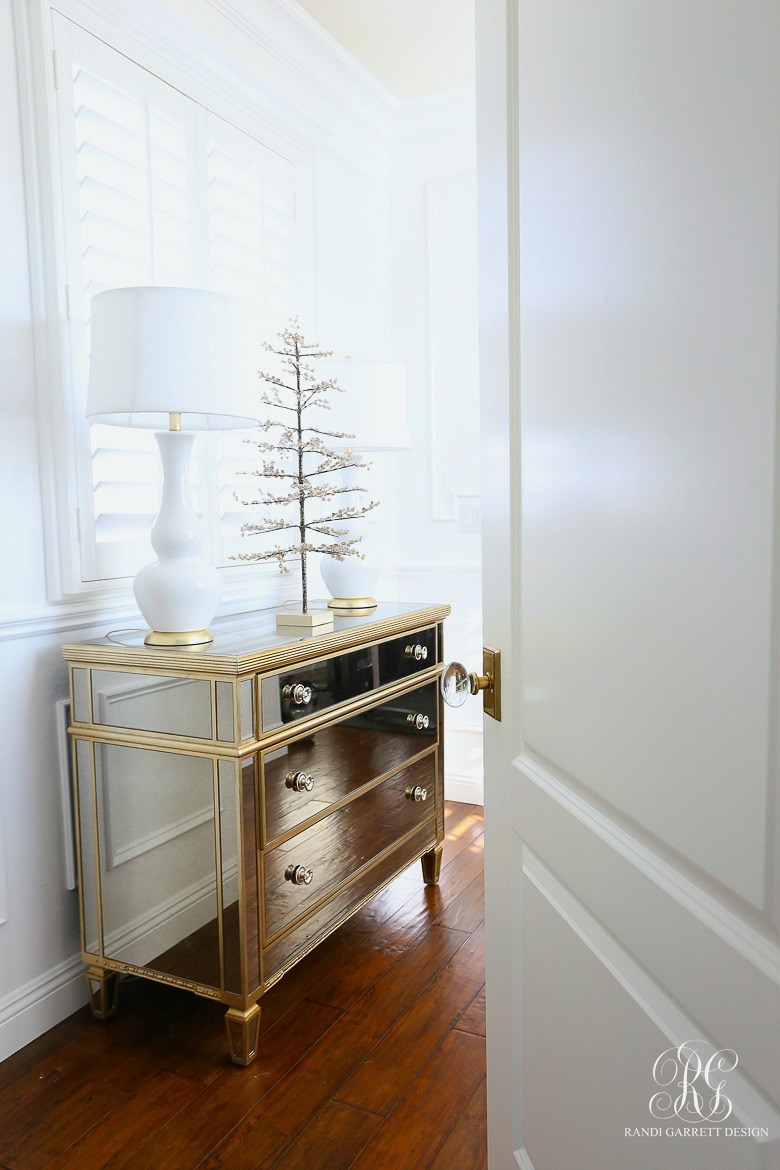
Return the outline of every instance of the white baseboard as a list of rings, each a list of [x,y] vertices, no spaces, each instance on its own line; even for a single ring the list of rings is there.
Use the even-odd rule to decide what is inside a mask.
[[[78,955],[66,961],[15,991],[0,1002],[0,1062],[17,1051],[76,1011],[87,1002],[87,991],[83,973],[86,967]]]
[[[445,775],[445,799],[468,804],[483,805],[484,801],[483,783],[479,780],[472,777]]]

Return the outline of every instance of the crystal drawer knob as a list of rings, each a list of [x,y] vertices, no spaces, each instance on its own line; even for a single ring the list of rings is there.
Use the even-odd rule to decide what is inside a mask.
[[[427,789],[419,786],[408,786],[405,791],[406,798],[414,802],[424,802],[427,798]]]
[[[296,684],[289,684],[284,687],[282,691],[282,699],[298,707],[308,704],[311,700],[312,696],[312,690],[310,686],[300,683]]]
[[[425,661],[428,656],[428,648],[420,643],[405,646],[405,657],[408,659],[418,661]]]
[[[292,771],[287,773],[285,780],[286,787],[297,792],[311,792],[314,786],[314,776],[301,771]]]
[[[407,722],[419,730],[428,729],[430,721],[428,716],[421,713],[410,713],[407,717]]]
[[[313,879],[313,871],[299,864],[297,865],[289,865],[284,872],[285,879],[291,882],[295,885],[310,885]]]

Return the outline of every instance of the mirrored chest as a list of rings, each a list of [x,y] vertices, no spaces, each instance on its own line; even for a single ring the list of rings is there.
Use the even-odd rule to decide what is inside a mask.
[[[442,715],[439,687],[446,606],[387,605],[367,617],[337,617],[331,630],[303,638],[277,633],[271,613],[216,622],[214,642],[203,649],[146,647],[141,634],[69,644],[64,649],[71,679],[71,735],[83,955],[93,1014],[104,1019],[116,1010],[120,974],[130,973],[179,986],[224,1003],[231,1058],[247,1065],[255,1058],[262,995],[294,964],[418,857],[428,885],[438,880],[444,829]]]

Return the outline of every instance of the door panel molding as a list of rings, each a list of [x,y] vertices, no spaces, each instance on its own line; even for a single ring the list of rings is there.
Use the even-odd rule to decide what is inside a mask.
[[[780,942],[769,919],[726,887],[652,835],[643,831],[611,806],[583,792],[583,787],[575,779],[558,777],[526,753],[513,760],[514,767],[658,886],[749,963],[780,985]]]
[[[652,973],[670,996],[695,1014],[699,1029],[739,1052],[741,1071],[763,1086],[768,1096],[780,1103],[780,1069],[776,1058],[780,1047],[780,1021],[776,1012],[780,979],[776,963],[766,963],[777,951],[730,908],[711,900],[690,898],[684,877],[619,826],[611,825],[606,817],[573,802],[560,784],[523,758],[515,761],[516,803],[512,821],[529,849],[635,959]],[[708,921],[701,917],[702,906],[708,906]],[[754,948],[745,946],[752,933]]]
[[[670,1046],[677,1046],[694,1038],[706,1039],[716,1048],[738,1046],[731,1038],[727,1041],[721,1036],[703,1034],[701,1023],[683,1011],[679,1004],[595,916],[534,852],[525,845],[522,850],[522,870],[524,877],[532,883],[550,905],[669,1041]],[[780,1149],[780,1111],[759,1092],[738,1066],[728,1075],[728,1093],[740,1126],[769,1128],[776,1136],[775,1146]]]

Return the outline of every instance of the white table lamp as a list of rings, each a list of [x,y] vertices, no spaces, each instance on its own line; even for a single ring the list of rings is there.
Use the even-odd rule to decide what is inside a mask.
[[[240,300],[212,291],[161,287],[138,287],[111,290],[97,294],[91,302],[91,356],[86,415],[97,421],[134,427],[163,428],[156,434],[163,470],[162,501],[150,538],[159,560],[139,570],[134,582],[135,598],[151,630],[145,640],[151,645],[196,645],[212,641],[207,627],[215,614],[221,591],[219,571],[199,559],[201,536],[189,489],[189,461],[195,430],[252,427],[257,423],[257,359],[251,307]]]
[[[331,411],[323,425],[329,430],[355,435],[353,439],[328,439],[329,445],[336,449],[351,450],[361,455],[376,452],[406,449],[411,446],[407,414],[405,366],[400,363],[345,358],[323,360],[318,365],[318,376],[335,379],[345,392],[329,395]],[[376,606],[374,594],[382,563],[378,552],[368,545],[365,517],[345,523],[349,537],[362,537],[361,557],[351,556],[341,561],[323,555],[320,565],[322,577],[331,595],[330,608],[354,612],[368,612]],[[345,486],[358,482],[359,474],[353,467],[343,472]]]

